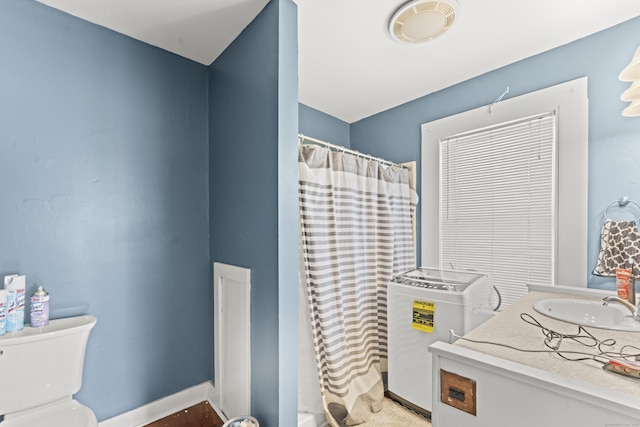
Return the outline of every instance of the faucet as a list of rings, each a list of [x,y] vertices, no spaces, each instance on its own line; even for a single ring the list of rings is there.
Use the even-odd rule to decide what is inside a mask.
[[[640,321],[640,302],[637,307],[627,301],[616,296],[607,296],[603,298],[603,305],[605,306],[611,302],[615,302],[621,304],[631,311],[633,320]]]

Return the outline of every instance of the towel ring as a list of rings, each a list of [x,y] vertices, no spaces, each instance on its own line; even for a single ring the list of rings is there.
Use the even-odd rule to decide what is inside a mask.
[[[613,220],[607,215],[608,210],[613,207],[617,205],[620,207],[625,207],[630,204],[634,205],[640,211],[640,205],[634,201],[630,200],[628,196],[625,196],[620,198],[616,201],[610,204],[606,208],[603,213],[603,217],[605,221],[609,221]],[[637,223],[640,219],[640,215],[633,221]]]

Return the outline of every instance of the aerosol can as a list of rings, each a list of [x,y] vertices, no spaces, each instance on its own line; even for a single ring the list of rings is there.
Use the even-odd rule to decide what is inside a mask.
[[[30,323],[31,327],[43,327],[48,325],[49,321],[49,293],[42,288],[40,285],[31,297],[31,321]]]

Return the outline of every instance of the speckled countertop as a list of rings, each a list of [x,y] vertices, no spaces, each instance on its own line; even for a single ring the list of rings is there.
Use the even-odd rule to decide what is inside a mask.
[[[532,291],[493,318],[484,323],[464,336],[471,340],[505,344],[524,350],[550,350],[545,344],[545,336],[540,328],[527,323],[520,317],[522,312],[530,315],[546,328],[564,334],[578,334],[578,326],[547,317],[534,310],[532,306],[537,301],[548,298],[565,298],[601,299],[601,297],[584,297],[546,292]],[[545,371],[627,394],[640,398],[640,380],[615,374],[602,369],[603,364],[592,360],[584,361],[568,361],[553,353],[544,353],[524,352],[496,345],[472,342],[459,339],[454,344],[479,352],[522,364]],[[640,348],[640,333],[615,331],[586,327],[585,329],[600,341],[614,339],[616,345],[601,347],[607,351],[619,351],[623,345],[634,345]],[[570,342],[564,338],[559,349],[597,354],[599,350]],[[567,354],[568,358],[581,356]]]

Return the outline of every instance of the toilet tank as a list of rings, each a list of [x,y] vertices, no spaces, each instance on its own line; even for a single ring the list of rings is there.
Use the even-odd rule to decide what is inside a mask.
[[[20,331],[0,336],[0,415],[21,411],[46,404],[66,397],[70,397],[81,389],[86,346],[89,335],[96,322],[96,318],[92,316],[78,316],[68,318],[51,320],[48,326],[40,328],[26,327]]]

